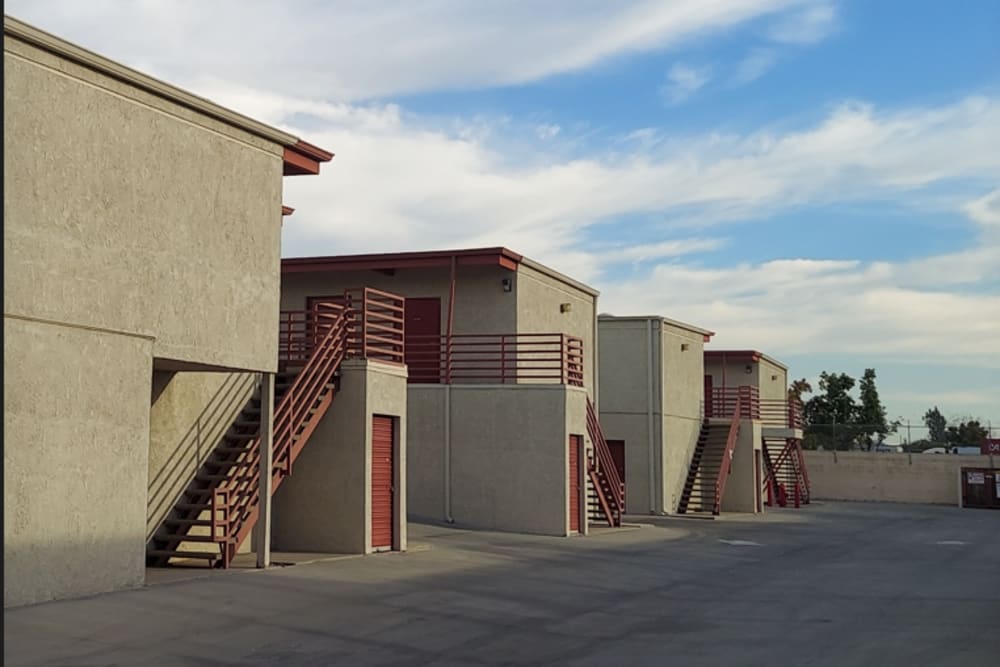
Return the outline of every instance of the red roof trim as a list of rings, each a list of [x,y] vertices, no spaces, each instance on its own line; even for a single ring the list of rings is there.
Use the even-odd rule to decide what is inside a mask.
[[[754,350],[711,350],[704,352],[704,358],[719,361],[725,360],[758,362],[764,354]]]
[[[503,247],[492,248],[396,253],[294,258],[282,259],[282,273],[349,271],[378,270],[416,268],[436,268],[449,266],[454,257],[458,265],[468,266],[475,265],[497,265],[512,271],[516,271],[523,257]]]
[[[283,156],[284,162],[283,175],[314,175],[320,172],[320,163],[329,161],[333,158],[334,154],[306,142],[300,140],[294,145],[285,147]]]
[[[282,206],[282,216],[288,216],[292,215],[295,209],[291,207],[283,205]]]

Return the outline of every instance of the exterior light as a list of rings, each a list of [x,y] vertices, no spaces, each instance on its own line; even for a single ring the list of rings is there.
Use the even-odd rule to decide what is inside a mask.
[[[752,366],[753,365],[747,364],[744,369],[746,374],[752,374],[753,370]]]
[[[681,350],[684,351],[688,350],[689,348],[689,344],[687,343],[682,343],[681,346]]]
[[[561,303],[560,306],[560,312],[562,313],[566,313],[571,311],[572,305],[571,303]]]
[[[502,287],[504,292],[512,292],[512,280],[509,278],[502,278]]]

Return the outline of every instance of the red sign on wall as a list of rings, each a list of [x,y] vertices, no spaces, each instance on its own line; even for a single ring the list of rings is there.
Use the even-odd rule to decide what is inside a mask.
[[[981,453],[984,455],[1000,455],[1000,439],[994,438],[992,439],[985,439],[981,445]]]

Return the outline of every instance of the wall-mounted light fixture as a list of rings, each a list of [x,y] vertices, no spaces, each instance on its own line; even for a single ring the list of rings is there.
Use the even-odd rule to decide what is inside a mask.
[[[572,304],[570,303],[561,303],[560,306],[560,312],[562,313],[566,313],[570,312],[572,308]]]
[[[778,376],[776,375],[772,375],[771,378],[772,381],[774,381],[778,380]]]
[[[504,292],[512,292],[512,280],[509,278],[502,278],[502,287]]]
[[[687,343],[682,343],[681,346],[681,350],[683,351],[687,351],[689,348],[689,344]]]
[[[747,364],[744,369],[746,374],[752,374],[753,370],[753,369],[752,365],[748,364]]]

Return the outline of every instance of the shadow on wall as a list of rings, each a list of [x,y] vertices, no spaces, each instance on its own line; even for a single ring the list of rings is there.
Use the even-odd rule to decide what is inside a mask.
[[[15,607],[62,599],[76,598],[110,591],[142,587],[145,579],[145,547],[138,529],[132,534],[103,531],[99,518],[92,517],[81,520],[76,535],[61,535],[53,539],[36,540],[12,544],[6,540],[4,546],[4,607]],[[9,637],[5,632],[5,644]]]
[[[257,373],[158,373],[154,374],[151,411],[150,464],[148,491],[146,537],[148,541],[178,500],[202,464],[215,448],[253,395],[257,385]],[[192,418],[191,413],[198,409],[196,404],[188,410],[183,409],[207,394],[204,408]],[[160,409],[159,401],[169,401],[171,405]],[[211,385],[221,383],[212,393]]]

